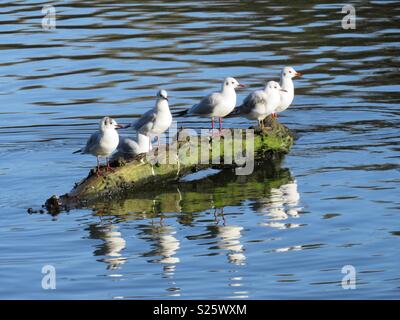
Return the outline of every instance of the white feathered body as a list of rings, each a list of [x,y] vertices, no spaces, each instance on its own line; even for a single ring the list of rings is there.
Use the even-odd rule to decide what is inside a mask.
[[[138,132],[137,136],[137,140],[136,141],[130,138],[125,138],[121,139],[118,148],[119,153],[132,156],[135,156],[142,153],[146,153],[150,151],[152,148],[151,142],[151,138]]]
[[[92,135],[87,143],[86,147],[82,151],[83,154],[89,154],[102,157],[107,157],[113,153],[116,149],[119,143],[119,135],[117,131],[113,128],[107,128],[103,130],[100,130]]]
[[[189,110],[188,114],[206,117],[219,117],[223,118],[232,112],[236,106],[236,93],[234,88],[227,87],[221,92],[215,92],[209,95],[202,99],[199,103],[195,105]]]
[[[269,90],[265,89],[263,90],[258,90],[251,93],[246,97],[243,103],[239,108],[238,113],[251,120],[256,120],[261,121],[271,114],[274,113],[277,107],[280,103],[280,95],[278,90]]]
[[[294,97],[294,85],[292,79],[288,78],[282,78],[280,84],[282,89],[286,90],[286,92],[281,90],[280,95],[280,101],[279,105],[276,110],[277,113],[281,112],[285,110],[290,106],[293,101]]]
[[[161,100],[157,100],[155,107],[144,114],[133,126],[137,131],[144,135],[151,136],[157,136],[165,132],[170,126],[172,122],[172,115],[169,108],[168,101],[164,99],[159,99]]]
[[[163,101],[160,101],[157,107],[157,114],[155,119],[154,124],[150,131],[151,136],[152,135],[159,135],[165,132],[171,126],[172,122],[172,115],[170,111],[168,103],[166,100],[161,100]]]

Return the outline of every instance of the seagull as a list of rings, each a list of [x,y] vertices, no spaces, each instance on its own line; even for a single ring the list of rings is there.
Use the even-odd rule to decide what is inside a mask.
[[[115,120],[109,117],[104,117],[100,122],[99,130],[91,135],[85,147],[81,149],[74,152],[74,153],[89,154],[96,156],[97,160],[97,175],[101,174],[100,173],[100,164],[99,157],[106,157],[107,167],[107,171],[111,170],[108,157],[115,151],[119,143],[119,133],[115,130],[124,126],[119,125]]]
[[[155,107],[145,113],[135,122],[129,125],[125,126],[125,128],[132,127],[139,133],[151,137],[156,136],[158,141],[158,145],[160,145],[160,140],[159,136],[167,130],[170,126],[172,122],[172,115],[169,108],[168,99],[168,95],[166,90],[160,90],[157,94],[157,98]],[[149,140],[149,145],[151,145],[151,140]]]
[[[219,117],[219,127],[220,133],[222,130],[222,118],[226,116],[233,111],[236,106],[236,93],[235,89],[240,88],[244,88],[245,86],[239,83],[236,79],[231,77],[226,77],[223,83],[220,91],[212,93],[203,98],[198,104],[196,104],[189,109],[183,111],[177,114],[180,116],[189,115],[194,115],[202,117],[211,117],[212,125],[212,129],[214,129],[214,117]]]
[[[136,141],[130,138],[125,137],[127,138],[120,139],[120,141],[117,150],[118,150],[118,154],[124,155],[135,156],[140,154],[149,152],[152,149],[150,136],[144,135],[138,132]]]
[[[241,115],[249,119],[257,120],[260,127],[263,128],[264,127],[263,120],[269,115],[274,113],[280,102],[281,93],[286,92],[285,90],[280,87],[279,83],[273,81],[269,81],[263,90],[258,90],[251,93],[244,99],[243,103],[230,114],[229,117],[233,116],[237,116]]]
[[[274,116],[277,117],[277,113],[279,113],[287,109],[291,104],[294,98],[294,85],[292,79],[292,78],[301,76],[301,73],[297,72],[291,67],[284,67],[281,73],[280,84],[280,85],[285,91],[281,92],[281,101],[275,112]]]

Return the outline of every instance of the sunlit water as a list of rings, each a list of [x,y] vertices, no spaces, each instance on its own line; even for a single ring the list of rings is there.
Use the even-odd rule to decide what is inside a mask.
[[[399,5],[397,1],[352,1],[357,10],[357,26],[354,31],[341,28],[341,4],[327,1],[282,1],[272,6],[267,1],[151,2],[144,5],[134,1],[68,1],[57,1],[57,27],[54,32],[41,29],[43,1],[2,1],[0,7],[0,183],[0,298],[116,298],[225,298],[252,299],[275,298],[400,298],[399,115],[399,48],[400,44]],[[110,115],[125,123],[152,107],[156,90],[161,87],[168,90],[173,111],[188,107],[209,91],[217,89],[225,76],[233,76],[250,87],[239,93],[239,102],[251,90],[261,87],[267,80],[277,79],[283,65],[292,65],[305,76],[295,81],[296,97],[292,106],[279,119],[297,133],[298,141],[281,164],[261,166],[252,176],[240,179],[230,173],[215,173],[197,183],[185,182],[181,186],[135,195],[125,201],[100,204],[93,210],[75,210],[57,215],[27,213],[27,208],[39,209],[48,196],[67,192],[96,163],[93,157],[71,154],[84,143],[103,115]],[[56,267],[56,290],[44,290],[41,285],[43,265]],[[344,265],[353,265],[356,271],[356,290],[344,290],[341,284]],[[207,119],[178,119],[183,126],[200,128],[209,126]],[[227,127],[249,127],[247,119],[226,120]]]

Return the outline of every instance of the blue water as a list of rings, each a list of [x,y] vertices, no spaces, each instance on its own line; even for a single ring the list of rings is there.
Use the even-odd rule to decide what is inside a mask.
[[[266,1],[240,2],[234,1],[174,2],[98,1],[64,0],[56,3],[57,23],[54,31],[42,30],[42,1],[3,1],[0,5],[1,18],[0,35],[0,299],[109,299],[150,298],[321,299],[400,298],[399,250],[400,246],[399,81],[399,1],[352,1],[357,13],[356,30],[341,29],[342,4],[329,1],[283,1],[273,5]],[[83,210],[74,210],[53,216],[46,213],[27,213],[28,207],[38,211],[49,196],[68,192],[96,162],[92,157],[71,154],[82,145],[104,115],[111,115],[124,124],[152,107],[157,88],[168,89],[172,110],[180,110],[193,104],[206,93],[217,89],[225,76],[233,76],[249,86],[238,94],[240,102],[250,90],[261,87],[267,80],[277,80],[281,68],[289,64],[305,75],[295,81],[296,95],[293,105],[280,116],[280,121],[293,130],[298,138],[291,152],[279,163],[257,169],[252,176],[241,179],[231,174],[216,172],[198,182],[187,182],[181,186],[132,196],[128,199]],[[56,290],[42,289],[42,268],[46,265],[54,266],[56,273]],[[342,288],[342,267],[352,265],[356,272],[356,288],[348,291]],[[183,126],[201,128],[209,126],[207,119],[178,119]],[[242,118],[225,121],[227,127],[248,127],[250,122]]]

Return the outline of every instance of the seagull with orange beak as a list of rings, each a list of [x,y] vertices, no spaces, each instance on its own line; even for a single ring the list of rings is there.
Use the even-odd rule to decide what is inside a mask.
[[[277,114],[284,111],[285,110],[290,106],[294,98],[294,85],[292,79],[292,78],[301,76],[301,73],[297,72],[291,67],[284,67],[281,73],[280,84],[281,88],[284,90],[279,93],[281,97],[279,106],[276,108],[274,116],[277,117]]]
[[[236,89],[245,87],[244,85],[239,83],[236,79],[231,77],[227,77],[224,81],[221,86],[221,91],[212,93],[206,96],[197,104],[188,109],[178,113],[178,116],[192,115],[202,117],[206,117],[211,118],[212,130],[214,129],[214,118],[219,118],[219,128],[220,134],[222,131],[222,119],[233,111],[236,106]]]

